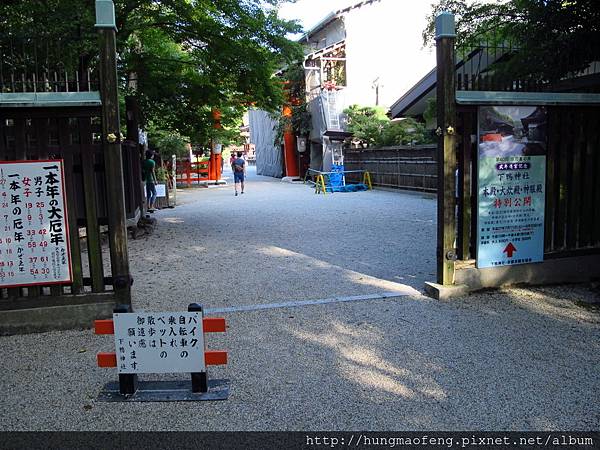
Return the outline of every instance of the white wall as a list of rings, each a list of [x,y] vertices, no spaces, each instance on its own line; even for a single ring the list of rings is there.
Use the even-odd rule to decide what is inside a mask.
[[[347,72],[347,89],[346,96],[348,104],[375,105],[375,91],[372,87],[373,81],[379,77],[380,85],[379,93],[380,105],[389,107],[436,65],[434,49],[423,49],[421,34],[426,25],[426,16],[431,10],[430,2],[422,0],[382,0],[372,4],[357,8],[347,13],[345,17],[346,32]]]

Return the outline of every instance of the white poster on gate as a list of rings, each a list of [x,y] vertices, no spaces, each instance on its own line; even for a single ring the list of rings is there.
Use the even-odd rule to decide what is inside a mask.
[[[481,106],[479,110],[478,178],[477,267],[482,268],[526,264],[540,262],[544,260],[544,241],[547,128],[547,115],[545,107],[529,106]]]
[[[65,187],[62,160],[36,160],[34,161],[4,161],[0,163],[0,287],[9,287],[60,284],[68,284],[72,282],[71,260]]]
[[[161,183],[162,184],[157,184],[155,185],[157,196],[157,198],[165,197],[167,196],[166,191],[166,185]]]

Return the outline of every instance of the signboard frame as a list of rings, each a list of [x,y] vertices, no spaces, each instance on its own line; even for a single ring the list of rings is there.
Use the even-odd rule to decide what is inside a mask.
[[[0,161],[0,167],[18,164],[26,164],[28,165],[44,163],[57,163],[59,166],[62,203],[64,213],[62,218],[62,222],[65,238],[65,244],[67,256],[67,266],[68,278],[52,281],[36,281],[29,283],[21,283],[3,284],[0,279],[0,288],[30,287],[39,286],[64,285],[68,285],[73,283],[73,273],[70,236],[68,208],[67,195],[64,171],[64,161],[61,157],[57,159],[23,160],[5,161]]]

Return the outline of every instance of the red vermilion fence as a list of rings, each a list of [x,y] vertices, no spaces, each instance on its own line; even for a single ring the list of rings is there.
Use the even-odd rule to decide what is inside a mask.
[[[193,183],[198,183],[201,181],[205,181],[209,180],[210,166],[210,161],[200,161],[196,156],[192,161],[186,160],[178,161],[176,167],[177,172],[176,177],[176,183],[185,184],[189,187],[191,187]]]

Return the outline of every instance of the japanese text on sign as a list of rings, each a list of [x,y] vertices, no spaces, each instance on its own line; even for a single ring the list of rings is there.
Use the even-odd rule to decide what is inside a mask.
[[[546,150],[546,110],[538,107],[518,107],[500,106],[498,107],[481,107],[479,111],[478,218],[477,267],[494,267],[543,261],[545,192]]]
[[[16,286],[67,283],[71,283],[71,267],[62,161],[57,159],[47,161],[0,162],[0,287]]]
[[[203,328],[201,312],[179,312],[175,313],[163,312],[145,313],[117,313],[113,315],[118,373],[163,373],[186,372],[205,372]]]

